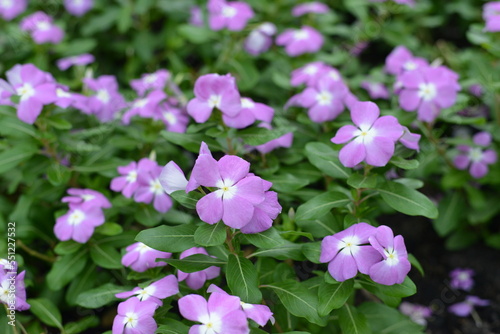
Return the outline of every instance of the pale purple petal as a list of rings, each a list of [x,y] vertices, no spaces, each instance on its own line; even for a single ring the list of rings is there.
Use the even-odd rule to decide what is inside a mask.
[[[197,212],[201,220],[205,222],[210,224],[214,224],[220,221],[223,217],[223,212],[224,212],[222,199],[214,192],[213,192],[203,197],[197,202],[196,207]]]
[[[363,161],[366,157],[366,153],[365,146],[361,140],[356,139],[352,141],[342,148],[339,153],[339,158],[343,165],[347,167],[353,167],[357,165]]]
[[[223,215],[222,219],[225,224],[233,228],[237,228],[238,229],[249,223],[252,217],[254,212],[254,205],[242,197],[235,194],[231,199],[226,199],[226,198],[222,201],[223,205]]]
[[[179,307],[179,311],[183,317],[189,320],[194,321],[199,321],[202,319],[209,319],[209,312],[207,302],[204,297],[197,295],[191,294],[183,297],[179,299],[178,303]]]

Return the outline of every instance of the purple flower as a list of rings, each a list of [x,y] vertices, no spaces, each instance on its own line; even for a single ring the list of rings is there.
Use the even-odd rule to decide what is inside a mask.
[[[432,313],[431,308],[422,305],[409,303],[410,302],[402,302],[399,307],[400,312],[405,315],[409,316],[412,321],[420,325],[425,326],[427,325],[427,318],[431,317]]]
[[[379,261],[381,256],[372,246],[367,245],[369,238],[374,232],[376,228],[366,223],[359,223],[351,226],[343,231],[334,234],[334,235],[325,237],[322,242],[321,249],[320,262],[324,263],[329,262],[328,271],[335,280],[342,281],[355,277],[359,271],[364,274],[368,274],[371,266]]]
[[[27,0],[2,0],[4,1],[0,1],[0,17],[1,17],[5,20],[9,21],[16,17],[20,14],[24,12],[27,8],[28,2]]]
[[[285,46],[285,50],[287,54],[293,57],[301,55],[305,53],[314,53],[320,50],[323,44],[324,40],[322,35],[315,29],[308,26],[304,26],[300,29],[287,29],[281,34],[277,37],[276,44],[281,46]]]
[[[398,75],[406,71],[412,71],[423,67],[427,67],[428,63],[425,59],[416,57],[414,57],[410,51],[406,47],[402,46],[397,46],[387,57],[385,63],[385,68],[386,72],[394,75]]]
[[[147,300],[142,302],[138,298],[134,297],[118,304],[118,313],[113,320],[112,334],[154,334],[157,328],[157,325],[153,317],[155,311],[158,306],[155,302]]]
[[[54,232],[57,238],[62,241],[66,241],[71,239],[79,243],[86,243],[91,237],[94,231],[95,227],[101,225],[105,222],[105,218],[101,208],[96,206],[92,206],[88,207],[83,204],[70,204],[70,210],[64,215],[58,218],[54,227]]]
[[[454,314],[461,317],[465,317],[471,314],[474,308],[474,306],[487,306],[491,303],[487,300],[483,300],[476,296],[466,296],[466,298],[464,302],[457,303],[452,305],[448,308],[449,311]]]
[[[68,87],[58,84],[56,90],[56,99],[54,102],[54,104],[64,109],[65,109],[72,105],[78,97],[77,98],[78,94],[70,92]]]
[[[236,86],[234,77],[229,74],[223,76],[216,74],[207,74],[198,78],[195,83],[194,90],[195,98],[189,101],[187,107],[187,111],[190,116],[194,118],[197,123],[204,123],[211,115],[213,108],[217,108],[225,115],[232,117],[236,116],[240,112],[241,108],[240,95]]]
[[[483,95],[484,91],[483,87],[481,85],[477,84],[474,84],[469,87],[469,92],[473,95],[477,97],[481,97]]]
[[[96,92],[96,94],[87,98],[83,103],[76,103],[75,107],[87,114],[94,114],[101,122],[108,122],[114,119],[115,115],[118,111],[126,106],[124,98],[118,91],[118,84],[115,77],[110,75],[104,75],[95,79],[91,78],[84,78],[83,80],[86,87],[87,88]]]
[[[419,134],[411,133],[407,127],[403,127],[403,131],[404,131],[403,135],[400,137],[399,142],[400,142],[406,147],[414,150],[419,151],[419,141],[421,137],[421,135]]]
[[[156,108],[154,118],[159,118],[165,125],[167,131],[181,133],[185,133],[189,122],[189,118],[185,111],[171,105],[165,102],[161,104]]]
[[[207,5],[209,14],[209,25],[212,30],[220,30],[224,28],[233,31],[240,31],[245,27],[247,23],[254,15],[252,8],[247,3],[240,1],[235,1],[227,2],[224,0],[209,0]]]
[[[329,12],[329,10],[328,6],[322,3],[318,2],[308,2],[310,3],[305,3],[294,6],[292,10],[292,15],[296,17],[301,16],[308,13],[313,13],[320,14]]]
[[[380,225],[376,230],[369,238],[369,241],[373,248],[378,251],[383,258],[383,260],[372,265],[369,270],[370,277],[374,282],[385,285],[402,284],[411,267],[403,238],[400,234],[394,237],[392,229],[384,225]]]
[[[291,80],[290,82],[292,86],[298,86],[304,83],[308,86],[314,86],[317,82],[325,73],[325,71],[330,67],[322,62],[314,62],[306,64],[305,66],[299,68],[292,71],[291,76]],[[335,69],[331,68],[331,69],[336,71],[339,80],[340,78],[339,72]]]
[[[241,302],[241,307],[247,318],[252,320],[261,326],[265,326],[268,321],[274,324],[273,314],[269,307],[265,305],[244,303],[245,302]],[[207,290],[208,293],[218,293],[226,295],[230,295],[228,293],[217,286],[211,283]]]
[[[150,118],[154,116],[155,110],[159,107],[160,103],[168,96],[164,92],[159,90],[155,90],[150,92],[146,97],[139,98],[135,100],[132,104],[131,108],[125,112],[122,118],[122,122],[127,125],[130,123],[130,120],[133,116],[138,115],[144,118]]]
[[[62,71],[64,71],[73,66],[84,66],[94,62],[95,58],[92,54],[85,53],[87,54],[82,54],[75,56],[68,57],[59,59],[56,64],[58,68]]]
[[[490,32],[499,32],[500,30],[500,1],[495,1],[497,2],[492,2],[486,3],[483,7],[483,19],[485,20],[486,24],[485,29],[483,30]]]
[[[90,10],[92,9],[93,5],[93,0],[64,0],[64,5],[67,11],[71,14],[75,16],[82,16]]]
[[[154,166],[147,170],[141,170],[137,179],[139,185],[134,194],[134,199],[136,202],[149,203],[153,202],[153,206],[158,212],[165,213],[172,207],[172,199],[166,194],[161,185],[159,179],[162,169],[163,168],[154,163]]]
[[[22,311],[27,310],[31,307],[26,301],[26,290],[24,282],[26,270],[16,275],[16,271],[10,270],[8,271],[0,270],[0,302],[6,305],[8,310],[13,310]]]
[[[136,91],[139,96],[144,96],[148,90],[157,90],[161,91],[164,90],[171,76],[170,72],[163,69],[161,69],[153,73],[145,74],[141,75],[141,79],[137,79],[131,80],[130,84],[132,88]]]
[[[283,147],[287,148],[291,147],[293,140],[293,132],[290,132],[278,138],[272,140],[268,142],[261,145],[255,146],[255,149],[261,153],[265,154],[270,152],[277,148]],[[258,126],[259,127],[265,128],[269,130],[273,129],[272,128],[270,124],[265,122],[261,122]]]
[[[385,166],[391,158],[394,153],[395,147],[395,143],[403,134],[403,129],[395,117],[391,116],[385,116],[379,117],[380,111],[376,104],[369,102],[357,102],[351,110],[351,117],[356,127],[352,125],[346,125],[340,128],[331,140],[335,145],[350,142],[340,150],[339,157],[342,164],[347,167],[353,167],[364,161],[368,164],[374,166]]]
[[[271,47],[273,40],[272,36],[276,35],[276,26],[272,23],[266,22],[261,24],[251,32],[245,40],[244,45],[244,49],[250,54],[256,56],[266,51]]]
[[[417,110],[418,115],[418,119],[427,122],[431,122],[436,119],[441,109],[451,107],[456,101],[457,92],[460,88],[457,82],[458,76],[453,72],[443,66],[438,67],[425,67],[415,70],[403,73],[400,78],[403,88],[399,96],[399,103],[402,108],[407,111],[412,111]]]
[[[117,169],[122,176],[117,177],[112,180],[110,187],[113,191],[121,191],[124,196],[128,198],[132,197],[135,192],[139,186],[137,179],[139,173],[146,172],[154,167],[156,163],[146,158],[142,158],[138,163],[132,162],[126,166],[119,166]]]
[[[220,267],[212,266],[208,268],[197,272],[190,273],[186,273],[179,270],[177,275],[180,282],[185,280],[187,285],[192,289],[195,290],[201,289],[207,280],[214,279],[220,275]],[[205,249],[201,247],[194,247],[185,251],[180,254],[179,258],[182,259],[191,255],[198,254],[203,254],[208,255]]]
[[[473,281],[472,276],[476,273],[471,269],[467,269],[457,268],[450,272],[451,282],[451,287],[455,289],[461,289],[466,291],[470,291],[474,284],[474,279]]]
[[[135,295],[140,301],[151,301],[157,304],[159,308],[164,303],[160,300],[174,295],[178,293],[179,291],[177,279],[174,275],[169,275],[151,284],[144,288],[137,287],[130,291],[119,293],[115,295],[118,298],[128,298]]]
[[[33,39],[37,44],[42,44],[47,43],[58,44],[64,38],[64,33],[62,29],[57,26],[53,24],[53,19],[49,16],[43,12],[38,11],[26,17],[21,21],[20,26],[21,30],[30,32]]]
[[[190,16],[189,23],[194,26],[201,27],[202,27],[204,23],[203,22],[202,10],[201,9],[199,6],[192,6],[190,10]]]
[[[44,105],[52,103],[57,99],[56,92],[56,83],[50,74],[39,69],[32,64],[27,64],[23,65],[16,65],[6,73],[9,84],[0,78],[0,96],[3,104],[13,105],[8,99],[11,95],[16,95],[20,97],[19,105],[17,107],[17,115],[20,120],[26,123],[33,124],[42,111]]]
[[[185,176],[183,172],[178,165],[174,161],[170,161],[163,168],[159,178],[160,183],[165,191],[169,195],[175,191],[182,190],[186,190],[187,184],[188,186],[188,181]]]
[[[143,272],[150,268],[162,266],[166,266],[168,264],[165,262],[156,262],[156,259],[163,258],[169,258],[173,255],[169,253],[156,250],[140,242],[129,245],[126,249],[127,253],[123,256],[121,262],[124,266],[129,267],[133,270],[137,272]]]
[[[271,122],[273,118],[274,114],[274,109],[264,104],[255,102],[249,98],[241,98],[241,107],[240,111],[236,116],[232,117],[223,114],[223,121],[227,126],[239,129],[244,128],[252,124],[257,120],[267,122]]]
[[[70,203],[70,205],[77,205],[85,209],[86,208],[94,207],[103,208],[111,208],[111,204],[107,198],[99,192],[94,190],[88,189],[81,189],[71,188],[67,190],[67,191],[70,196],[63,197],[62,200],[63,203]]]
[[[497,160],[497,152],[491,149],[483,150],[491,144],[492,138],[490,134],[486,132],[480,132],[473,136],[473,141],[476,146],[460,145],[456,148],[462,153],[454,158],[454,164],[456,168],[463,170],[469,168],[470,175],[476,178],[480,178],[484,176],[488,173],[488,165],[495,163]]]
[[[363,81],[360,86],[366,90],[371,98],[374,99],[389,99],[390,96],[388,91],[384,84],[375,82]]]
[[[208,302],[202,296],[191,294],[180,298],[178,302],[179,310],[183,317],[191,321],[200,322],[202,325],[193,325],[190,330],[190,333],[197,333],[224,334],[228,333],[235,334],[250,334],[247,318],[241,307],[241,301],[238,297],[215,292],[209,296]]]

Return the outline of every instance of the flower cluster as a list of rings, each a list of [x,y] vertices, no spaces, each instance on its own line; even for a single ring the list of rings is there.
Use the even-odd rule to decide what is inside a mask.
[[[385,285],[401,284],[404,280],[411,268],[403,237],[400,235],[394,237],[393,232],[389,227],[382,225],[377,228],[365,223],[358,223],[346,229],[331,236],[325,237],[322,242],[321,249],[320,262],[325,263],[329,263],[328,270],[332,277],[338,281],[343,281],[355,277],[358,271],[363,274],[369,275],[374,282]]]
[[[488,165],[493,164],[497,161],[497,154],[495,150],[487,148],[491,145],[492,139],[491,134],[484,132],[479,132],[472,137],[474,145],[471,146],[467,145],[460,145],[456,147],[461,153],[454,158],[454,163],[455,167],[461,170],[469,169],[471,176],[475,178],[480,178],[484,176],[488,173]]]
[[[111,182],[110,188],[114,191],[121,192],[125,197],[129,198],[133,197],[134,200],[139,203],[153,203],[154,208],[159,212],[164,213],[168,211],[172,205],[172,199],[167,195],[163,189],[159,179],[162,169],[155,161],[147,158],[143,158],[138,162],[132,162],[125,166],[121,166],[117,168],[118,172],[121,176],[114,178]]]
[[[222,220],[224,224],[233,228],[240,229],[242,233],[256,233],[264,231],[270,228],[273,221],[281,211],[281,207],[277,199],[277,193],[269,190],[273,184],[249,172],[250,164],[241,158],[233,155],[226,155],[217,161],[213,157],[207,145],[202,143],[199,154],[192,171],[189,182],[185,177],[181,169],[172,161],[165,166],[160,177],[160,183],[168,194],[178,190],[192,191],[200,186],[214,190],[197,201],[196,207],[197,212],[201,220],[210,224],[214,224]]]
[[[70,196],[63,197],[62,202],[69,204],[69,211],[65,214],[57,218],[54,228],[54,232],[57,238],[62,241],[71,240],[81,243],[86,243],[91,237],[94,232],[95,227],[102,225],[105,221],[104,214],[102,208],[110,208],[111,204],[107,198],[99,192],[89,189],[81,189],[71,188],[67,191]]]
[[[21,21],[20,26],[21,30],[29,32],[35,43],[40,44],[48,43],[57,44],[61,42],[64,36],[64,31],[53,23],[53,19],[45,13],[41,11],[38,11],[26,17]]]
[[[23,271],[17,274],[18,270],[17,262],[0,259],[0,303],[5,304],[8,313],[11,310],[21,311],[28,310],[30,306],[26,301],[26,290],[24,282],[26,271]]]

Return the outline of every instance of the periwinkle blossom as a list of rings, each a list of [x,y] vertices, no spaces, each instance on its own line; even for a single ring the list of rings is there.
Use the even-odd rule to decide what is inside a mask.
[[[114,191],[118,192],[121,191],[124,196],[128,198],[132,197],[135,192],[139,186],[137,179],[138,174],[146,171],[152,168],[155,164],[155,162],[147,158],[143,158],[138,162],[132,162],[125,166],[121,166],[117,167],[117,171],[122,176],[115,177],[111,182],[110,188]]]
[[[136,242],[126,248],[126,254],[122,258],[121,262],[125,267],[129,267],[133,270],[137,272],[143,272],[150,268],[162,266],[166,266],[168,264],[165,262],[156,262],[156,259],[166,258],[165,259],[172,257],[171,253],[159,251],[152,248],[140,242]]]
[[[413,56],[413,55],[406,47],[402,46],[398,46],[388,55],[385,61],[385,68],[386,72],[394,75],[398,75],[407,71],[415,70],[423,67],[427,67],[428,63],[425,59]]]
[[[500,1],[493,2],[489,2],[483,5],[483,18],[485,21],[486,25],[484,30],[490,32],[500,32]]]
[[[162,91],[158,90],[155,90],[150,92],[147,96],[141,97],[137,99],[131,103],[131,107],[123,114],[122,121],[125,124],[129,124],[132,117],[137,115],[146,118],[151,118],[155,115],[155,110],[159,107],[160,103],[168,96]]]
[[[144,96],[146,92],[152,90],[152,91],[156,90],[160,91],[164,90],[167,84],[171,77],[170,72],[164,69],[160,69],[153,73],[143,74],[140,79],[135,79],[131,80],[130,85],[137,93],[140,96]]]
[[[475,273],[474,270],[466,268],[457,268],[450,272],[450,277],[451,279],[450,286],[455,289],[459,289],[467,291],[471,290],[474,284],[474,281],[472,277]]]
[[[241,100],[241,107],[240,111],[236,116],[232,117],[223,114],[223,121],[227,126],[239,129],[244,128],[252,124],[257,120],[265,122],[271,122],[273,118],[274,114],[274,109],[262,103],[258,103],[247,97],[243,97]]]
[[[278,138],[272,140],[266,143],[254,147],[256,150],[263,154],[269,153],[275,149],[282,147],[287,148],[291,147],[293,140],[293,132],[289,132]],[[257,127],[265,128],[272,131],[272,126],[268,123],[262,122]]]
[[[186,283],[191,289],[196,290],[200,289],[205,283],[208,280],[214,279],[220,275],[220,268],[215,266],[210,267],[200,271],[190,273],[186,273],[178,269],[178,274],[177,274],[179,282],[186,281]],[[194,247],[185,251],[180,254],[179,259],[182,259],[189,256],[196,254],[201,254],[208,255],[207,251],[201,247]]]
[[[107,198],[101,193],[97,191],[90,189],[83,189],[71,188],[66,191],[70,196],[63,197],[61,201],[64,203],[69,203],[75,205],[75,204],[85,208],[90,207],[107,208],[111,208],[111,204]]]
[[[17,274],[15,270],[0,270],[0,303],[5,304],[8,310],[24,311],[29,309],[30,307],[26,300],[26,290],[24,280],[26,271],[22,271],[21,273]]]
[[[9,21],[13,19],[26,10],[28,4],[28,0],[4,0],[0,1],[0,17],[4,19],[5,20]]]
[[[317,2],[312,2],[299,4],[293,7],[292,10],[292,15],[296,17],[301,16],[308,13],[313,13],[320,14],[329,12],[329,7],[321,2]]]
[[[473,311],[475,306],[487,306],[491,303],[487,300],[482,299],[476,296],[472,296],[468,295],[470,296],[466,296],[465,301],[451,305],[452,306],[448,307],[448,311],[458,316],[463,317],[469,316]]]
[[[442,109],[451,107],[456,102],[457,92],[460,88],[457,81],[458,77],[455,73],[443,66],[437,67],[425,67],[403,73],[400,77],[403,87],[399,95],[399,103],[402,108],[407,111],[413,111],[417,110],[417,118],[422,121],[427,122],[431,122],[435,120]]]
[[[71,14],[78,17],[82,16],[86,13],[93,8],[93,0],[64,0],[64,5],[67,11]]]
[[[374,99],[389,99],[390,95],[388,90],[387,89],[384,84],[377,82],[363,81],[360,86],[366,90],[371,98]]]
[[[86,89],[89,89],[95,92],[95,95],[87,97],[83,100],[75,102],[75,107],[85,113],[94,115],[102,122],[108,122],[114,119],[116,114],[122,109],[126,107],[126,103],[123,97],[118,90],[118,84],[115,76],[109,75],[104,75],[97,78],[84,78],[83,80]]]
[[[168,103],[161,103],[158,107],[155,112],[155,118],[159,118],[165,125],[167,131],[181,133],[185,133],[189,122],[189,118],[185,111],[177,107],[172,106]]]
[[[114,319],[112,329],[112,334],[154,334],[158,326],[157,325],[153,317],[155,311],[158,306],[155,302],[148,300],[142,301],[135,297],[133,297],[118,305],[117,314]]]
[[[461,152],[453,160],[455,167],[461,170],[469,169],[471,176],[475,178],[480,178],[484,176],[488,173],[488,165],[495,163],[497,160],[497,154],[495,150],[486,148],[491,145],[492,139],[491,135],[486,132],[479,132],[473,136],[474,146],[462,145],[457,146],[457,149]]]
[[[54,228],[54,232],[57,238],[62,241],[73,240],[79,243],[86,243],[91,237],[96,227],[101,225],[106,221],[102,210],[100,207],[92,206],[88,207],[81,204],[70,204],[70,210],[65,214],[57,219]]]
[[[399,309],[402,314],[409,316],[412,321],[420,325],[425,326],[427,325],[427,318],[432,317],[432,312],[431,308],[423,305],[415,304],[410,303],[405,301],[400,304]]]
[[[293,86],[298,86],[305,83],[308,86],[314,86],[322,75],[324,75],[326,70],[328,66],[324,62],[315,62],[309,63],[303,66],[292,71],[290,84]]]
[[[64,31],[53,23],[53,19],[45,13],[41,11],[38,11],[26,17],[21,21],[20,26],[21,30],[30,32],[31,36],[35,42],[35,43],[40,44],[48,43],[57,44],[61,42],[64,36]]]
[[[355,277],[358,271],[367,275],[372,265],[376,263],[381,259],[381,255],[373,247],[368,244],[369,237],[373,234],[376,228],[366,223],[361,223],[355,224],[346,229],[331,236],[324,237],[321,246],[320,262],[324,263],[328,263],[328,271],[335,280],[342,281]]]
[[[202,27],[204,23],[203,22],[203,17],[201,8],[198,6],[192,6],[190,10],[190,16],[189,23],[194,26],[198,27]]]
[[[200,77],[195,81],[194,90],[195,98],[191,99],[187,105],[187,113],[198,123],[203,123],[208,120],[214,108],[219,109],[225,116],[234,117],[241,111],[241,106],[240,95],[235,83],[235,79],[229,74],[225,75],[213,74],[208,74]]]
[[[17,106],[17,115],[20,120],[29,124],[33,124],[42,111],[44,105],[52,104],[57,99],[56,92],[56,83],[49,73],[42,71],[32,64],[19,65],[19,63],[5,73],[9,83],[0,78],[0,104],[15,105],[10,100],[11,96],[16,95],[20,97],[19,103]]]
[[[170,209],[172,205],[172,201],[168,194],[166,194],[160,183],[159,178],[163,168],[159,166],[155,162],[153,166],[147,170],[144,170],[139,173],[137,178],[138,186],[134,194],[134,201],[142,203],[153,203],[154,208],[159,212],[164,213]]]
[[[207,5],[209,16],[209,27],[213,30],[220,30],[226,28],[232,31],[240,31],[245,27],[247,23],[254,15],[252,8],[246,2],[240,1],[213,0],[209,0]]]
[[[255,321],[259,326],[265,326],[269,320],[274,324],[273,313],[268,306],[259,304],[252,304],[241,302],[241,307],[243,311],[246,315],[248,319]],[[217,286],[211,283],[207,290],[208,293],[220,293],[225,295],[229,295],[228,293]]]
[[[179,299],[178,304],[180,314],[185,318],[191,321],[202,323],[194,325],[190,328],[190,333],[207,334],[224,334],[228,333],[235,334],[249,334],[250,332],[246,315],[241,307],[241,301],[239,297],[234,296],[221,293],[214,292],[209,295],[208,301],[200,295],[190,294]]]
[[[244,42],[244,49],[250,54],[256,56],[263,53],[268,50],[271,46],[273,41],[273,37],[276,33],[277,29],[275,25],[269,22],[266,22],[261,24],[254,29],[250,33],[247,37]]]
[[[315,53],[320,50],[324,43],[324,39],[320,32],[313,28],[309,26],[303,26],[299,29],[288,29],[279,35],[278,35],[276,40],[276,44],[281,46],[285,46],[285,50],[288,55],[294,57],[307,53]]]
[[[146,288],[135,287],[132,291],[122,292],[115,295],[118,298],[128,298],[134,296],[141,301],[150,301],[156,303],[158,307],[163,305],[163,302],[161,300],[174,295],[178,293],[179,291],[178,283],[177,278],[173,275],[168,275],[161,279],[150,284]]]
[[[92,63],[95,61],[95,57],[91,54],[85,53],[86,54],[82,54],[74,56],[62,58],[58,60],[57,60],[56,64],[58,68],[62,71],[64,71],[73,66],[84,66]]]
[[[65,109],[71,106],[72,106],[76,99],[78,99],[79,94],[70,92],[68,87],[58,84],[56,90],[56,99],[53,103],[61,108]]]
[[[372,102],[356,102],[351,110],[351,118],[356,126],[348,125],[341,127],[331,141],[336,144],[349,143],[340,150],[339,157],[342,164],[347,167],[353,167],[364,161],[370,165],[379,167],[386,165],[394,154],[395,144],[403,134],[403,128],[394,116],[385,116],[379,117],[380,111],[376,104]]]
[[[385,285],[402,284],[411,267],[403,237],[400,235],[394,236],[392,229],[384,225],[378,227],[374,233],[369,237],[369,241],[372,247],[379,252],[383,259],[383,260],[372,265],[369,270],[370,278],[375,282]]]
[[[409,129],[407,127],[403,127],[403,135],[399,138],[399,142],[405,146],[406,147],[413,150],[419,151],[419,141],[421,137],[421,135],[419,134],[411,133]]]

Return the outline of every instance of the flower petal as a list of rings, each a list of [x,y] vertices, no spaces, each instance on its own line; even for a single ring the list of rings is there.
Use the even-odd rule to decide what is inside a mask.
[[[229,199],[225,199],[222,201],[223,205],[223,215],[222,219],[225,224],[231,227],[236,228],[240,228],[249,223],[253,216],[254,210],[254,206],[248,201],[240,196],[236,195]]]
[[[218,222],[222,219],[223,215],[223,203],[222,198],[220,198],[216,192],[213,192],[203,197],[197,202],[196,207],[197,212],[201,220],[205,222],[210,224],[214,224]]]
[[[189,320],[202,322],[201,320],[209,319],[209,315],[208,304],[206,300],[202,296],[198,295],[191,294],[183,297],[178,300],[179,311],[183,317]]]

